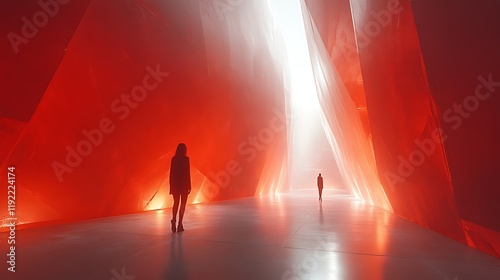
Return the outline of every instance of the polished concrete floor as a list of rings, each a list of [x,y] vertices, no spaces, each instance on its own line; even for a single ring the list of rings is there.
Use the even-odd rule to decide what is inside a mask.
[[[294,279],[399,279],[437,279],[441,280],[490,279],[500,279],[500,259],[488,255],[412,223],[376,207],[365,205],[341,191],[325,190],[323,203],[318,203],[315,191],[299,191],[291,193],[188,206],[185,219],[186,232],[173,234],[170,230],[170,210],[149,212],[18,231],[17,264],[15,273],[8,272],[4,260],[0,274],[0,279],[26,279],[55,280],[59,279],[122,280],[191,279]],[[0,247],[4,256],[5,242]],[[2,241],[7,233],[1,233]]]

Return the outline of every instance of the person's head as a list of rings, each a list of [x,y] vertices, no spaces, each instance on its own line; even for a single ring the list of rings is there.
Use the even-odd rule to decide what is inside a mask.
[[[321,177],[321,173],[319,173],[319,177]]]
[[[186,156],[187,154],[187,148],[185,144],[183,143],[179,143],[181,144],[178,144],[175,155],[178,156]]]

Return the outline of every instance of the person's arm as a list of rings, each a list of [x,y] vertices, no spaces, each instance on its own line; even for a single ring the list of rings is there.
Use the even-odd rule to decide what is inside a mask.
[[[190,166],[189,157],[187,157],[187,173],[188,189],[188,195],[191,191],[191,181],[190,170]]]
[[[172,158],[171,161],[170,169],[169,178],[169,184],[170,188],[169,189],[169,193],[172,194],[172,190],[173,176],[172,177],[173,172],[172,171],[174,163],[174,158]]]

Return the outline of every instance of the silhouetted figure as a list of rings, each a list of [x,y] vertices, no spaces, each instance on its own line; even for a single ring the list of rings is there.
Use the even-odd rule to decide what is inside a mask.
[[[317,178],[317,184],[319,195],[319,200],[322,201],[322,197],[323,183],[323,176],[322,178],[321,174],[320,172]]]
[[[185,143],[180,143],[178,146],[175,154],[171,161],[170,178],[169,182],[170,184],[170,194],[172,194],[174,199],[174,203],[172,211],[173,215],[171,222],[172,232],[180,232],[184,231],[183,225],[182,223],[188,196],[191,191],[190,168],[189,157],[186,156],[187,150]],[[179,201],[180,203],[179,219],[177,229],[175,225],[179,206]]]

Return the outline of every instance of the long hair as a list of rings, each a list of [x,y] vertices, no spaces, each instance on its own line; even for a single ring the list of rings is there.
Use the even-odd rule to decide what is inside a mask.
[[[187,148],[185,144],[183,143],[179,143],[181,144],[178,144],[176,151],[175,156],[186,156],[187,154]]]

